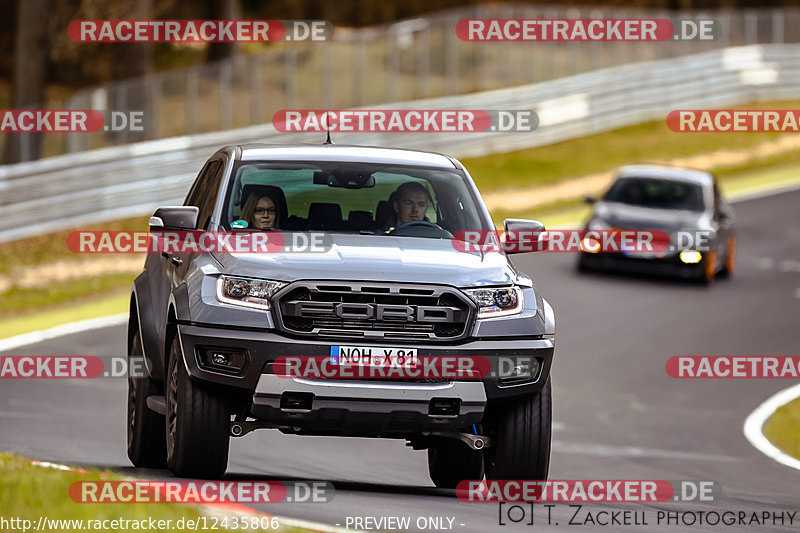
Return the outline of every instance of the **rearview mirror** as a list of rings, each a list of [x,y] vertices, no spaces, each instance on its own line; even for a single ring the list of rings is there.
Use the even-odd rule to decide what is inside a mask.
[[[158,208],[150,219],[150,231],[175,230],[192,230],[196,228],[199,214],[199,208],[194,206],[166,206]]]
[[[584,198],[584,203],[591,205],[596,203],[598,200],[596,197],[588,196]]]

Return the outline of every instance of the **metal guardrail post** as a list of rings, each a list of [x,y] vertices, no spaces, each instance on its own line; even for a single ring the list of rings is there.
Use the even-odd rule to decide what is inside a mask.
[[[352,42],[353,50],[351,67],[352,71],[351,77],[352,83],[352,90],[351,99],[354,107],[362,106],[364,101],[364,92],[365,54],[366,47],[364,33],[359,33]]]
[[[397,101],[398,91],[397,91],[399,63],[399,51],[398,34],[393,27],[390,27],[387,36],[387,57],[388,61],[387,72],[387,102],[393,102]]]
[[[428,90],[430,63],[430,26],[428,25],[419,31],[416,41],[417,43],[417,67],[416,71],[417,81],[417,87],[416,94],[418,98],[423,98],[427,96]]]
[[[784,34],[785,20],[784,11],[775,7],[772,11],[772,22],[771,26],[772,34],[772,43],[784,43]]]
[[[145,136],[150,139],[157,139],[161,137],[160,122],[161,101],[162,97],[161,93],[163,86],[161,76],[157,75],[151,75],[148,80],[148,116],[149,120],[148,122],[149,130]]]
[[[187,96],[186,101],[186,133],[191,134],[198,132],[198,112],[199,72],[198,68],[191,68],[187,70],[186,83]]]
[[[459,80],[459,40],[454,31],[445,31],[444,37],[445,41],[445,93],[449,95],[460,93]],[[450,15],[447,19],[451,28],[455,28],[459,18],[455,15]]]
[[[296,80],[297,68],[296,64],[297,60],[297,49],[293,47],[285,51],[285,95],[286,109],[297,109],[297,95]]]
[[[253,55],[249,57],[249,67],[246,74],[250,77],[250,104],[251,108],[249,124],[259,124],[263,122],[262,97],[261,66],[261,56],[257,55]]]
[[[333,97],[333,87],[334,73],[333,68],[336,55],[331,50],[337,46],[337,42],[331,41],[328,45],[322,48],[322,76],[321,85],[322,97],[321,101],[324,109],[333,109],[334,104]]]
[[[231,128],[232,120],[232,94],[231,90],[232,64],[229,60],[219,64],[219,114],[219,129],[226,130]]]

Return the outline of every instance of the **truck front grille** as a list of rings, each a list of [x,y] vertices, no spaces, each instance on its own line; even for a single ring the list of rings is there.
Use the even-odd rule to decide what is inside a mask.
[[[430,285],[375,283],[342,283],[298,281],[287,286],[274,296],[274,304],[276,323],[280,329],[293,334],[325,337],[360,338],[374,340],[425,341],[451,341],[465,336],[474,315],[475,305],[464,295],[452,287]]]

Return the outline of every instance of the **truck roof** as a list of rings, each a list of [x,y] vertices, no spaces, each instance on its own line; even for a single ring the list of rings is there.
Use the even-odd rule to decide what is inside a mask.
[[[403,149],[331,144],[321,145],[281,145],[259,144],[245,144],[238,147],[241,151],[241,159],[247,161],[258,160],[333,161],[396,164],[426,167],[438,167],[444,169],[453,169],[457,167],[448,156],[437,153]]]

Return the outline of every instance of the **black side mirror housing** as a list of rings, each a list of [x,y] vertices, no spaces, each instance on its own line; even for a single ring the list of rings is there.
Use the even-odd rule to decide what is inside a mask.
[[[505,231],[503,248],[507,254],[539,251],[546,248],[547,239],[545,225],[541,222],[536,220],[520,219],[504,219],[504,226]]]
[[[158,208],[150,219],[150,231],[179,230],[193,230],[196,228],[199,215],[199,208],[194,206],[166,206]]]

